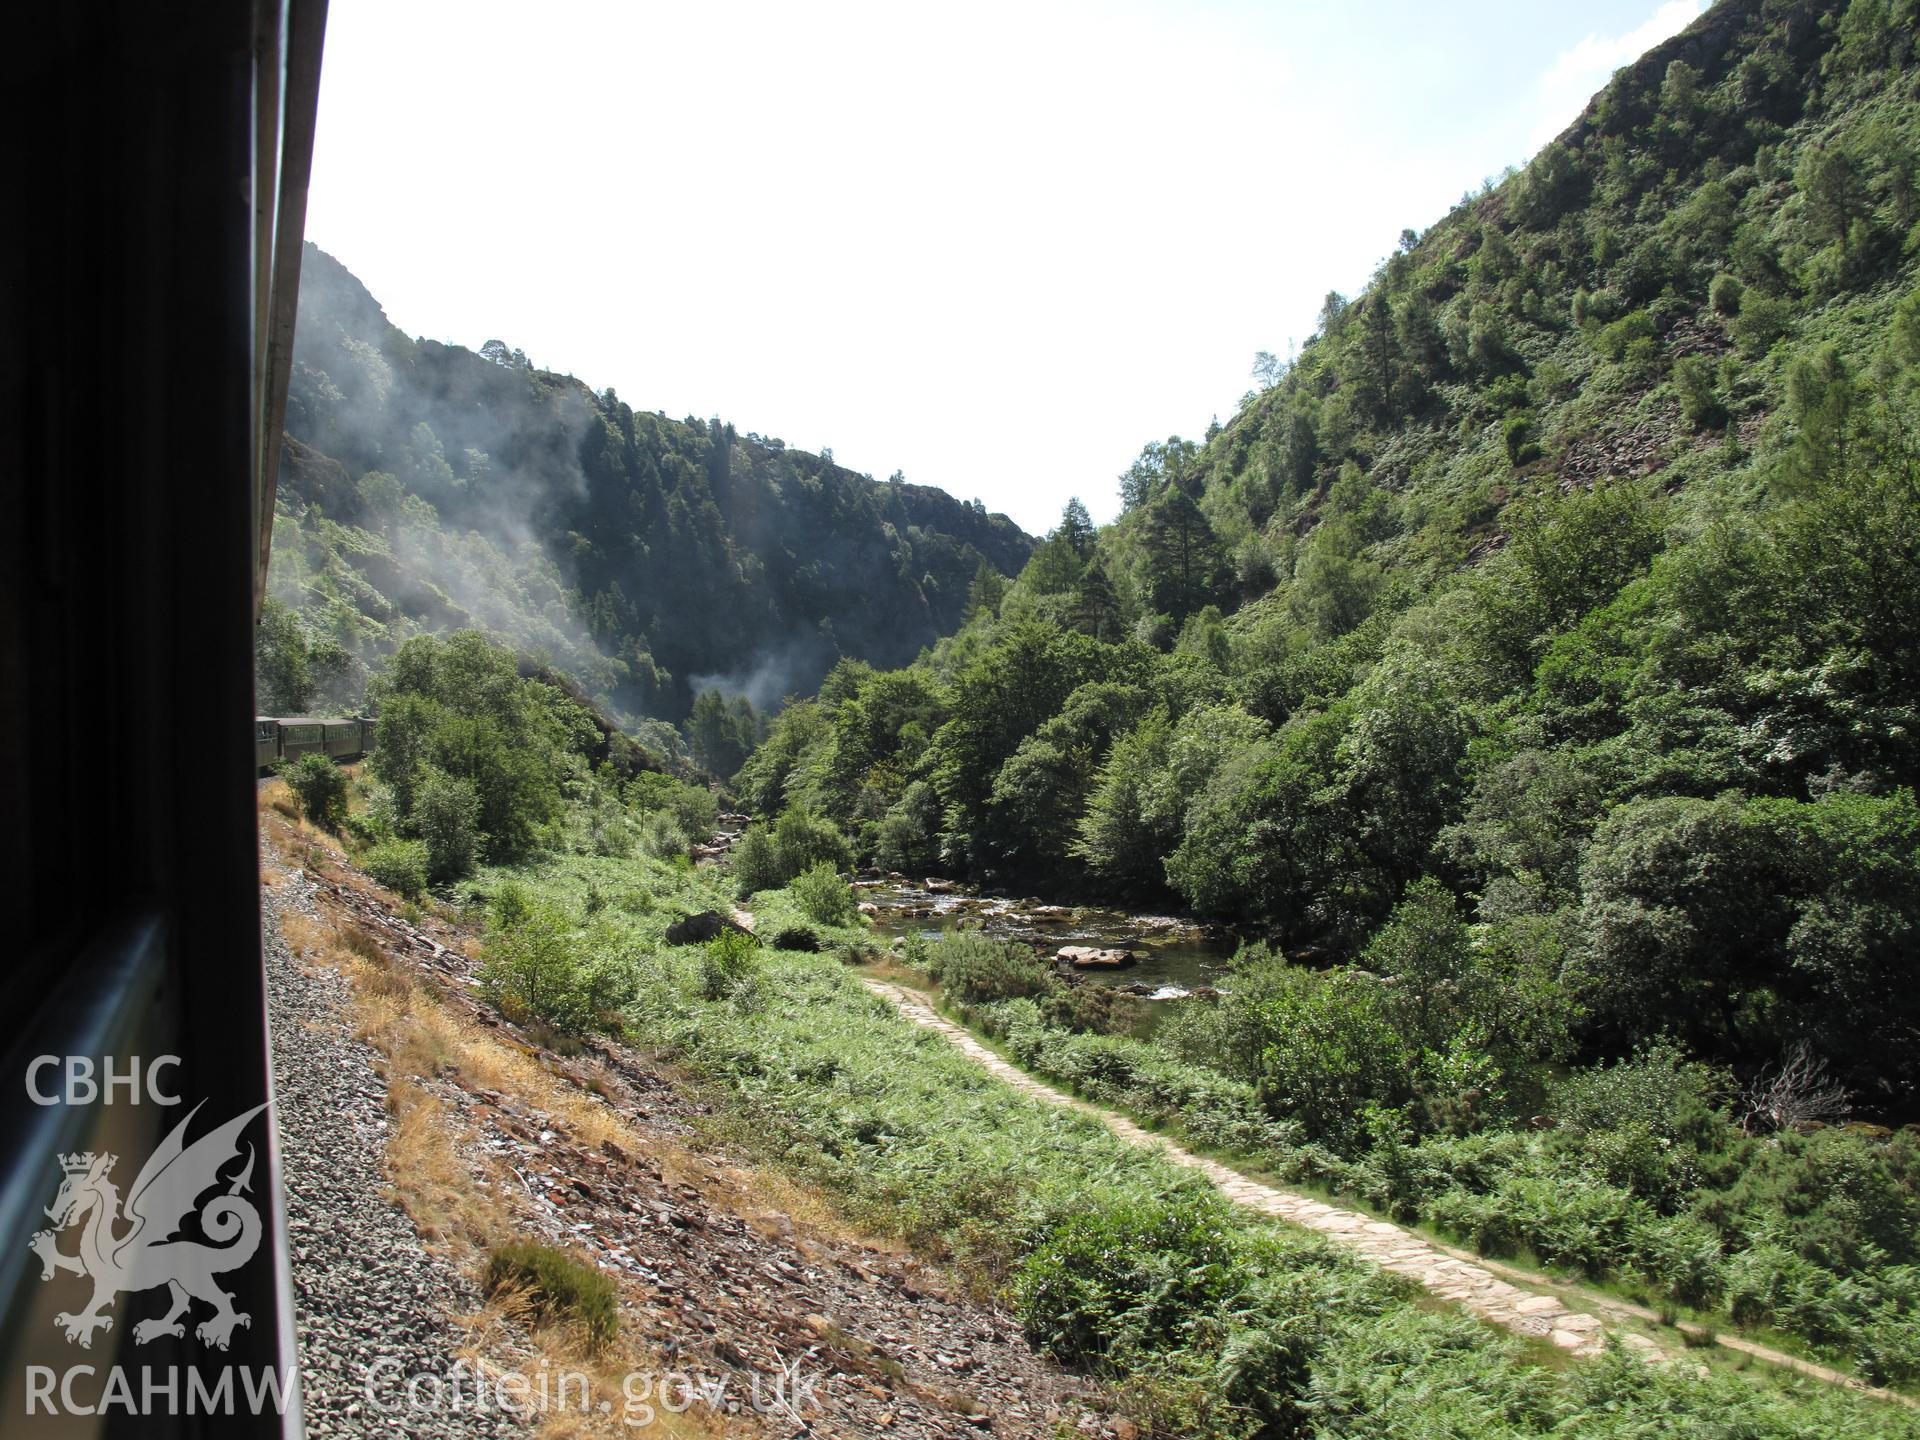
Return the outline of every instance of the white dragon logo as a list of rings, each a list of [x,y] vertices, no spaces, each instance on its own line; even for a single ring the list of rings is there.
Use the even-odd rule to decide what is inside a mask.
[[[198,1339],[225,1351],[235,1325],[250,1326],[250,1315],[233,1309],[232,1295],[219,1287],[214,1277],[245,1264],[257,1251],[262,1223],[254,1205],[239,1194],[249,1188],[254,1160],[250,1144],[244,1168],[198,1210],[200,1229],[214,1244],[174,1237],[202,1194],[222,1181],[218,1170],[239,1153],[239,1132],[266,1107],[257,1106],[187,1145],[184,1133],[200,1106],[196,1105],[162,1142],[134,1180],[126,1201],[127,1231],[115,1234],[121,1219],[119,1189],[107,1179],[118,1156],[86,1153],[59,1156],[65,1177],[47,1214],[55,1228],[36,1232],[29,1246],[42,1260],[44,1281],[65,1270],[93,1279],[94,1291],[88,1307],[78,1314],[62,1313],[54,1318],[68,1339],[90,1349],[95,1330],[111,1330],[114,1318],[106,1312],[120,1291],[139,1291],[166,1285],[172,1297],[166,1315],[138,1322],[132,1332],[142,1345],[162,1335],[185,1336],[180,1318],[195,1298],[214,1306],[215,1313],[195,1327]],[[85,1219],[76,1255],[60,1251],[56,1236]]]

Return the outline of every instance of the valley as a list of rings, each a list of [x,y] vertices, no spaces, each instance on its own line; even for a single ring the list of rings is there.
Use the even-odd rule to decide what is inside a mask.
[[[386,1174],[481,1364],[585,1366],[597,1397],[627,1372],[693,1365],[739,1394],[805,1363],[821,1376],[822,1417],[708,1407],[685,1433],[1103,1436],[1262,1440],[1914,1437],[1920,1385],[1920,85],[1912,0],[1724,0],[1616,71],[1571,127],[1398,242],[1356,295],[1327,294],[1314,334],[1199,436],[1147,443],[1103,526],[1074,498],[1044,536],[898,474],[882,482],[717,418],[668,420],[491,341],[477,352],[403,335],[342,263],[310,251],[258,663],[262,696],[378,717],[365,762],[296,761],[263,788],[271,909],[387,1082]],[[620,1433],[610,1413],[544,1417],[547,1434]]]

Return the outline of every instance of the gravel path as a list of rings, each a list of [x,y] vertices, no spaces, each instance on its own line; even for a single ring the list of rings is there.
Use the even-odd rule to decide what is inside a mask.
[[[1041,1082],[992,1051],[962,1026],[940,1015],[917,992],[887,982],[863,976],[865,986],[894,1005],[910,1021],[939,1033],[985,1068],[1029,1095],[1092,1114],[1128,1143],[1157,1150],[1170,1162],[1202,1172],[1233,1201],[1323,1234],[1390,1270],[1413,1278],[1436,1295],[1459,1304],[1481,1318],[1527,1336],[1546,1339],[1577,1356],[1594,1355],[1605,1348],[1609,1333],[1599,1318],[1572,1310],[1556,1297],[1510,1283],[1502,1274],[1524,1281],[1529,1277],[1497,1262],[1474,1263],[1476,1258],[1438,1246],[1396,1225],[1252,1180],[1220,1162],[1201,1157],[1129,1120]],[[1710,1343],[1828,1383],[1912,1408],[1920,1408],[1915,1397],[1868,1384],[1844,1372],[1735,1336],[1721,1335],[1689,1322],[1678,1327],[1698,1343]],[[1670,1354],[1643,1334],[1615,1329],[1611,1336],[1651,1360],[1668,1359]],[[1617,1321],[1657,1321],[1656,1311],[1622,1301],[1608,1301],[1601,1309]]]
[[[1452,1300],[1484,1319],[1531,1337],[1543,1338],[1576,1355],[1593,1355],[1606,1347],[1606,1331],[1600,1319],[1570,1309],[1556,1297],[1519,1288],[1484,1268],[1447,1254],[1404,1228],[1251,1180],[1227,1166],[1195,1154],[1121,1117],[1040,1082],[992,1051],[961,1026],[939,1015],[923,998],[899,986],[869,978],[863,983],[894,1005],[908,1019],[943,1036],[991,1072],[1029,1095],[1095,1115],[1127,1143],[1156,1150],[1173,1163],[1200,1171],[1234,1202],[1320,1233],[1378,1263],[1383,1268],[1413,1278],[1444,1299]],[[1643,1336],[1628,1334],[1619,1338],[1652,1353],[1657,1348]]]
[[[339,1437],[434,1436],[470,1440],[521,1433],[497,1408],[482,1410],[469,1393],[465,1403],[409,1409],[402,1377],[450,1375],[458,1337],[447,1314],[475,1305],[475,1296],[461,1278],[426,1252],[406,1215],[387,1200],[385,1084],[375,1072],[373,1051],[351,1035],[340,1017],[347,982],[330,972],[308,970],[293,958],[280,932],[279,916],[290,908],[313,914],[311,891],[297,873],[278,888],[264,890],[266,963],[277,1119],[283,1164],[306,1432],[317,1440]]]

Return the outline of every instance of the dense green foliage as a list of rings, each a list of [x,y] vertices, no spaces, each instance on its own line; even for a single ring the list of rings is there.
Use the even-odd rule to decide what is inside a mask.
[[[309,756],[284,772],[310,814],[343,824],[365,871],[404,897],[418,898],[430,886],[444,889],[484,864],[497,864],[568,852],[686,864],[692,840],[713,834],[719,804],[710,790],[659,770],[660,760],[617,731],[558,672],[532,666],[474,631],[415,637],[400,648],[368,688],[381,713],[374,748],[353,786],[331,761]],[[579,1007],[566,1000],[566,1026],[580,1022]],[[528,1001],[522,1007],[539,1014],[547,1007]]]
[[[782,814],[774,825],[758,824],[749,828],[732,856],[732,873],[743,899],[759,891],[777,889],[820,867],[835,876],[853,866],[853,848],[835,823],[797,807]]]
[[[278,773],[297,798],[303,818],[324,830],[336,829],[346,816],[348,789],[346,776],[328,755],[310,753],[282,766]]]
[[[479,352],[403,336],[355,278],[326,253],[306,248],[270,582],[277,600],[261,639],[262,701],[286,713],[313,701],[349,705],[364,669],[418,633],[477,628],[558,666],[612,711],[683,720],[701,691],[718,685],[763,705],[812,686],[841,653],[896,665],[960,623],[978,572],[1011,573],[1023,564],[1032,542],[1001,515],[897,478],[883,483],[721,422],[645,413],[492,341]],[[732,771],[742,736],[722,739],[707,716],[693,738],[710,768]]]
[[[1319,334],[1204,440],[1152,443],[1121,480],[1124,514],[1099,532],[1076,503],[1032,553],[992,523],[753,438],[632,412],[493,345],[481,357],[399,338],[345,273],[314,256],[317,324],[305,327],[276,583],[304,608],[270,613],[260,673],[275,694],[325,693],[356,657],[388,651],[373,793],[347,829],[416,891],[430,880],[489,910],[484,992],[508,1013],[564,1033],[623,1030],[711,1086],[731,1135],[836,1195],[853,1215],[1010,1298],[1035,1346],[1116,1380],[1159,1432],[1221,1437],[1911,1435],[1911,1415],[1847,1395],[1627,1359],[1555,1369],[1320,1243],[1287,1236],[1083,1116],[1018,1095],[864,990],[841,961],[868,941],[842,875],[855,862],[1185,905],[1256,931],[1217,995],[1184,1001],[1149,1039],[1126,1001],[975,933],[907,953],[1020,1064],[1203,1144],[1461,1238],[1802,1343],[1877,1381],[1920,1383],[1920,1141],[1892,1125],[1920,1116],[1920,713],[1920,173],[1912,0],[1727,0],[1617,77],[1578,123],[1532,162],[1404,242],[1358,299],[1328,296]],[[724,875],[685,863],[714,803],[616,747],[587,704],[474,636],[407,637],[468,619],[552,655],[593,693],[669,716],[758,816]],[[817,694],[761,721],[691,675],[751,672],[804,637]],[[674,921],[749,896],[762,935],[668,946]]]
[[[1538,1369],[1479,1325],[1412,1306],[1407,1289],[1319,1242],[1289,1236],[1221,1202],[1193,1176],[1121,1143],[1091,1119],[1015,1095],[942,1040],[910,1026],[858,985],[839,958],[766,949],[733,930],[704,945],[670,946],[664,936],[678,916],[727,907],[729,876],[644,852],[610,853],[590,841],[612,804],[603,785],[565,781],[552,844],[516,867],[483,866],[451,892],[488,918],[481,992],[509,1015],[566,1036],[607,1028],[661,1049],[717,1086],[738,1137],[839,1197],[858,1221],[960,1264],[978,1284],[1005,1289],[1034,1342],[1069,1363],[1116,1377],[1139,1415],[1175,1433],[1237,1437],[1350,1433],[1338,1415],[1371,1416],[1394,1401],[1375,1392],[1380,1374],[1446,1397],[1450,1424],[1463,1433],[1641,1435],[1654,1423],[1730,1424],[1747,1436],[1894,1436],[1900,1425],[1884,1411],[1845,1396],[1613,1360],[1564,1375]],[[1893,1269],[1869,1278],[1869,1256],[1912,1227],[1911,1155],[1891,1148],[1874,1159],[1832,1131],[1788,1143],[1713,1191],[1714,1211],[1636,1213],[1623,1272],[1644,1252],[1684,1261],[1755,1319],[1790,1325],[1815,1306],[1867,1372],[1895,1374],[1909,1316]],[[963,932],[921,956],[955,994],[968,993],[1017,1058],[1110,1102],[1142,1109],[1200,1139],[1352,1189],[1381,1159],[1308,1143],[1303,1123],[1271,1116],[1259,1080],[1227,1074],[1236,1046],[1208,1049],[1206,1025],[1176,1047],[1121,1037],[1128,1017],[1103,987],[1064,985],[1020,949]],[[1655,1057],[1652,1066],[1618,1067],[1561,1083],[1551,1102],[1564,1125],[1539,1143],[1564,1144],[1660,1116],[1661,1136],[1697,1134],[1709,1095],[1686,1062]],[[1419,1146],[1427,1189],[1384,1198],[1440,1217],[1452,1187],[1430,1177],[1487,1175],[1495,1188],[1527,1170],[1449,1154],[1436,1138]],[[866,950],[864,925],[808,919],[807,882],[754,895],[762,934],[812,924],[823,946]],[[1703,1234],[1770,1216],[1795,1218],[1792,1240],[1700,1261]],[[532,1267],[501,1278],[537,1290],[554,1283],[554,1315],[571,1314],[564,1274]],[[1436,897],[1398,930],[1392,944],[1414,945],[1448,917]],[[796,850],[835,845],[831,829],[803,814],[784,827]],[[642,776],[636,789],[695,808],[661,776]],[[1229,1000],[1263,1016],[1260,984],[1246,983]],[[1822,1305],[1820,1276],[1844,1276],[1850,1286]],[[1365,1434],[1426,1433],[1410,1414],[1399,1431],[1366,1421]],[[1522,1137],[1466,1137],[1445,1144],[1507,1146]],[[1284,971],[1284,961],[1256,951],[1247,965]],[[846,888],[831,866],[815,861],[808,873]],[[1604,1171],[1573,1188],[1598,1193]]]
[[[1521,1255],[1736,1324],[1784,1331],[1878,1382],[1920,1382],[1920,1343],[1912,1302],[1920,1275],[1920,1134],[1849,1128],[1767,1131],[1739,1124],[1727,1078],[1667,1043],[1651,1045],[1622,1060],[1548,1078],[1519,1071],[1486,1021],[1461,1033],[1439,1007],[1536,1024],[1465,971],[1455,983],[1412,991],[1352,970],[1322,977],[1254,945],[1240,955],[1225,994],[1180,1006],[1148,1043],[1121,1032],[1129,1020],[1060,1004],[1062,985],[1022,951],[962,931],[931,947],[922,961],[963,1013],[1025,1066],[1075,1090],[1292,1180],[1328,1187],[1404,1220],[1423,1220],[1489,1255]],[[1417,921],[1390,926],[1391,944],[1417,939]]]
[[[1920,1119],[1920,747],[1920,201],[1920,116],[1910,4],[1726,3],[1616,77],[1581,121],[1537,159],[1403,243],[1357,300],[1329,296],[1319,333],[1203,442],[1154,443],[1122,479],[1122,519],[1095,533],[1073,505],[1009,589],[986,588],[966,628],[899,672],[843,663],[812,702],[787,708],[735,781],[750,806],[833,815],[864,858],[1046,891],[1176,901],[1259,932],[1218,1000],[1185,1003],[1153,1043],[1067,1003],[1057,980],[977,937],[927,955],[928,971],[1023,1063],[1149,1119],[1500,1252],[1521,1252],[1736,1324],[1773,1327],[1882,1380],[1915,1382],[1920,1163],[1911,1135],[1839,1121]]]
[[[814,701],[786,710],[736,781],[748,804],[770,813],[795,804],[840,820],[863,857],[1068,893],[1166,897],[1391,980],[1300,977],[1278,994],[1299,1035],[1270,1078],[1276,1108],[1358,1136],[1362,1098],[1432,1131],[1483,1070],[1516,1095],[1543,1064],[1618,1056],[1667,1034],[1745,1080],[1808,1045],[1866,1114],[1920,1117],[1920,993],[1910,981],[1920,930],[1920,648],[1920,213],[1915,197],[1920,111],[1906,9],[1808,2],[1725,5],[1615,78],[1583,119],[1537,159],[1403,244],[1357,300],[1329,297],[1319,334],[1205,441],[1154,443],[1121,481],[1126,513],[1096,534],[1075,505],[1012,586],[907,671],[838,667]],[[1306,1093],[1286,1073],[1327,1073],[1315,1044],[1341,1055],[1347,1089]]]
[[[1323,1242],[1285,1231],[1225,1203],[1192,1174],[1118,1140],[1096,1120],[1013,1093],[942,1039],[909,1024],[861,987],[838,959],[764,950],[732,932],[706,945],[673,947],[661,941],[667,914],[726,902],[707,875],[574,853],[509,875],[485,871],[475,883],[492,891],[495,925],[523,923],[543,906],[605,926],[635,989],[619,1023],[705,1081],[725,1134],[827,1190],[861,1223],[960,1265],[972,1281],[1007,1294],[1034,1344],[1069,1364],[1120,1380],[1130,1410],[1165,1433],[1219,1437],[1451,1435],[1637,1437],[1671,1430],[1755,1437],[1894,1437],[1911,1429],[1904,1413],[1823,1387],[1648,1365],[1621,1355],[1568,1371],[1533,1365],[1514,1343],[1461,1316],[1423,1310],[1407,1282],[1388,1278]],[[1251,1091],[1152,1045],[1046,1027],[1031,998],[993,1004],[1027,1008],[1015,1049],[1044,1029],[1043,1045],[1087,1048],[1086,1080],[1156,1071],[1164,1085],[1210,1086],[1221,1110],[1238,1103],[1251,1129],[1217,1136],[1217,1144],[1276,1144],[1285,1128],[1263,1121]],[[957,989],[973,976],[983,997],[1041,979],[1016,949],[960,934],[926,957]],[[757,897],[763,926],[785,914],[785,891]],[[1589,1117],[1621,1102],[1595,1092],[1573,1106]],[[570,943],[582,964],[597,951],[577,923]],[[1193,1089],[1172,1104],[1175,1113],[1196,1101]]]
[[[605,921],[579,923],[555,905],[510,884],[495,896],[480,977],[482,993],[504,1012],[518,1019],[537,1021],[564,1035],[577,1035],[605,1026],[632,993],[631,967],[619,932]]]
[[[408,900],[418,900],[430,883],[427,846],[419,840],[386,839],[375,842],[362,851],[357,858],[360,866],[374,880]]]

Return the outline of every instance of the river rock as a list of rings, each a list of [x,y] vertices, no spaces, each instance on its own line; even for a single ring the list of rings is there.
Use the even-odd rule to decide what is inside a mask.
[[[1082,946],[1065,946],[1056,951],[1055,959],[1079,969],[1118,969],[1134,964],[1137,957],[1130,951],[1125,949]]]
[[[1070,907],[1055,905],[1038,905],[1030,908],[1028,912],[1032,918],[1050,920],[1062,920],[1071,918],[1073,912]]]

